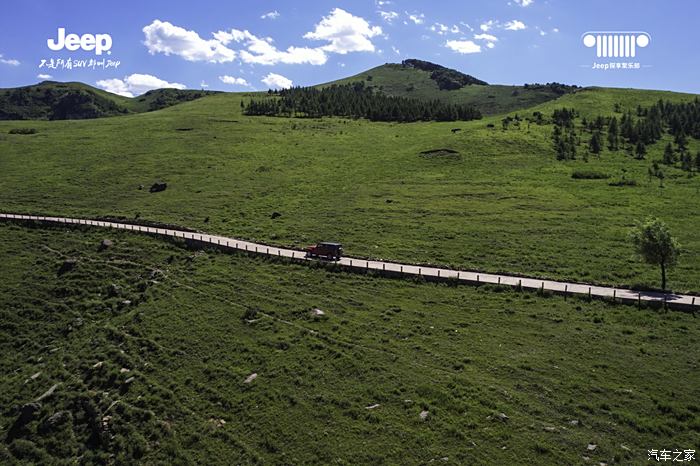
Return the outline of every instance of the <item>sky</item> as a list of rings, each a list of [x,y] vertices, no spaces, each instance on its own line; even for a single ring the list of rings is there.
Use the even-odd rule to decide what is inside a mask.
[[[78,81],[126,96],[135,96],[157,87],[241,91],[319,84],[352,75],[385,63],[398,63],[407,58],[418,58],[451,67],[493,84],[514,84],[556,82],[586,86],[630,87],[700,93],[700,55],[695,32],[700,14],[700,2],[693,0],[497,0],[425,1],[413,0],[217,1],[178,2],[171,0],[103,2],[42,0],[5,0],[0,23],[0,88],[27,85],[45,80]],[[632,37],[645,36],[634,57],[598,57],[596,46],[587,47],[583,39],[587,33],[625,32]]]

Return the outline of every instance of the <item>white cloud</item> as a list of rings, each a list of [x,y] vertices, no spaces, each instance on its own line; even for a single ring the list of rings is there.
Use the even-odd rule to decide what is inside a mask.
[[[226,84],[244,86],[250,86],[250,85],[244,78],[229,76],[231,75],[222,75],[224,76],[219,76],[219,80],[222,82]]]
[[[203,89],[205,89],[209,87],[209,86],[206,82],[202,80],[200,83],[200,87]]]
[[[484,40],[492,42],[498,41],[497,37],[490,34],[483,33],[481,34],[476,34],[474,35],[474,39],[479,40]]]
[[[315,27],[314,31],[306,33],[303,37],[307,39],[328,41],[330,44],[320,47],[323,51],[334,53],[343,54],[351,52],[374,52],[375,48],[370,39],[375,36],[382,34],[382,29],[378,26],[371,26],[364,18],[355,16],[339,8],[335,8],[329,15],[324,17]]]
[[[52,78],[52,76],[48,74],[38,74],[37,77],[38,79],[47,80]]]
[[[512,30],[514,31],[526,29],[526,25],[522,22],[518,20],[511,20],[513,21],[505,22],[504,26],[506,30]]]
[[[393,52],[398,55],[400,55],[400,51],[399,49],[392,45],[391,47]]]
[[[522,7],[526,7],[530,5],[535,1],[533,0],[514,0],[516,4],[520,5]]]
[[[415,24],[419,25],[424,23],[424,21],[425,15],[422,13],[410,14],[406,12],[410,21],[411,21]]]
[[[486,32],[493,28],[493,27],[497,25],[497,22],[493,20],[488,20],[480,25],[480,29],[484,32]]]
[[[460,28],[456,25],[448,26],[442,23],[436,22],[429,28],[431,31],[436,33],[439,35],[447,35],[448,33],[457,34],[461,33]]]
[[[552,32],[557,33],[559,32],[559,29],[558,28],[554,28],[553,27]]]
[[[439,23],[434,23],[430,28],[430,30],[439,34],[439,35],[443,35],[447,33],[449,29],[446,25]]]
[[[430,31],[436,32],[439,34],[443,34],[448,30],[447,26],[443,25],[439,23],[436,23],[429,27]],[[441,29],[441,27],[443,28],[445,29]]]
[[[270,88],[288,88],[292,87],[293,83],[291,80],[281,75],[273,73],[270,73],[261,80],[264,84]]]
[[[464,22],[460,22],[460,24],[468,29],[468,30],[473,31],[474,31],[474,28],[469,25],[469,24]]]
[[[96,82],[97,86],[109,92],[127,97],[133,97],[134,95],[129,90],[127,85],[124,80],[113,78],[115,79],[110,79],[100,80]]]
[[[205,61],[215,63],[231,62],[237,57],[248,64],[274,65],[279,63],[323,65],[328,61],[328,53],[346,54],[350,52],[375,51],[371,38],[382,34],[382,29],[378,26],[371,26],[364,18],[355,16],[339,8],[335,8],[316,25],[314,30],[305,34],[304,38],[314,40],[327,41],[326,45],[315,47],[299,47],[291,46],[282,51],[276,47],[272,38],[256,36],[247,30],[234,29],[212,33],[213,39],[204,39],[197,33],[157,19],[143,28],[145,39],[144,43],[151,54],[162,53],[166,55],[178,55],[189,61]],[[229,47],[232,42],[243,43],[243,49],[237,51]],[[274,11],[262,16],[275,18]]]
[[[450,40],[445,43],[446,47],[452,50],[461,54],[481,53],[481,46],[470,40]]]
[[[260,18],[263,19],[273,19],[271,20],[277,19],[280,15],[280,13],[276,10],[263,14]]]
[[[498,40],[499,39],[495,36],[490,34],[484,33],[480,33],[482,34],[475,34],[474,37],[475,40],[482,40],[486,42],[486,47],[490,49],[494,48],[495,44]]]
[[[320,48],[296,47],[292,46],[288,47],[286,51],[282,51],[276,48],[273,44],[273,39],[269,38],[261,38],[254,35],[247,30],[243,31],[233,29],[229,31],[218,31],[212,35],[224,45],[228,45],[231,41],[242,42],[245,44],[246,50],[239,51],[239,56],[243,62],[248,63],[266,65],[274,65],[278,63],[291,64],[303,64],[322,65],[327,62],[327,57],[325,52]]]
[[[233,41],[240,42],[247,38],[247,36],[253,36],[249,33],[247,31],[243,31],[235,29],[231,29],[230,31],[219,31],[212,34],[216,40],[220,42],[224,45],[227,45]]]
[[[162,53],[166,55],[178,55],[188,61],[203,61],[217,63],[232,62],[236,56],[236,52],[226,47],[218,38],[207,40],[201,38],[197,32],[188,30],[157,19],[143,28],[145,39],[144,43],[151,54]]]
[[[379,14],[383,20],[390,23],[394,20],[399,17],[398,13],[394,11],[378,11]]]
[[[20,64],[20,62],[18,60],[14,59],[5,59],[1,53],[0,55],[0,63],[12,66],[19,66]]]
[[[164,88],[186,89],[185,84],[167,82],[152,75],[144,74],[133,74],[121,79],[110,79],[100,80],[96,82],[97,86],[109,92],[127,97],[131,97],[142,94],[150,90]]]

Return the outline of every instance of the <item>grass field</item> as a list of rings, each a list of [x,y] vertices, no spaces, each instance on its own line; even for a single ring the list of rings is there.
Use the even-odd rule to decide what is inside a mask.
[[[0,223],[0,255],[5,260],[0,284],[1,348],[0,431],[9,432],[20,407],[59,383],[24,426],[15,430],[11,440],[0,443],[0,463],[62,461],[169,464],[203,463],[366,464],[423,464],[447,458],[448,464],[577,464],[587,462],[645,464],[649,448],[695,448],[700,440],[698,363],[699,333],[694,315],[522,293],[330,272],[324,269],[188,249],[184,245],[123,232],[88,229],[32,228]],[[73,269],[59,273],[66,259],[77,259]],[[99,243],[107,237],[115,243],[102,251]],[[244,382],[254,372],[258,378]]]
[[[634,259],[626,233],[636,221],[653,214],[666,221],[684,248],[680,263],[668,279],[675,291],[700,292],[700,222],[697,215],[700,180],[676,168],[667,168],[663,189],[646,175],[652,160],[661,158],[665,139],[650,148],[646,160],[639,161],[621,152],[567,162],[555,161],[549,125],[502,131],[499,116],[465,123],[426,123],[396,124],[326,118],[316,120],[242,116],[240,103],[250,98],[244,94],[219,94],[156,112],[86,121],[0,122],[0,195],[2,211],[91,217],[109,215],[163,221],[272,244],[301,247],[320,240],[340,240],[350,255],[624,286],[658,287],[659,271]],[[679,101],[695,96],[664,92],[611,89],[585,90],[532,108],[550,114],[553,108],[576,106],[582,115],[611,114],[615,103],[621,103],[624,109],[654,103],[659,97]],[[575,170],[594,170],[609,175],[608,180],[577,180],[570,177]],[[457,157],[425,157],[419,153],[444,147],[460,152]],[[151,194],[148,187],[159,179],[168,183],[167,191]],[[32,127],[39,131],[33,135],[6,134],[11,128]],[[631,188],[608,185],[623,176],[638,183]],[[700,148],[697,141],[691,140],[692,154]]]

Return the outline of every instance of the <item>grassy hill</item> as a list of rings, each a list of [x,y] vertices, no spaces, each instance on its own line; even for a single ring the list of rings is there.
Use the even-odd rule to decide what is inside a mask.
[[[431,78],[432,71],[402,64],[393,64],[389,63],[371,69],[360,74],[322,85],[341,84],[356,82],[363,82],[367,86],[392,96],[408,97],[429,100],[437,99],[456,103],[476,106],[483,114],[492,115],[527,108],[541,103],[559,98],[563,93],[561,88],[542,85],[519,86],[515,85],[489,85],[472,77],[473,83],[454,90],[445,90],[440,88],[439,82]]]
[[[490,287],[455,287],[340,273],[252,258],[188,249],[182,245],[124,232],[56,228],[36,229],[0,223],[0,253],[5,260],[0,288],[0,367],[1,371],[0,462],[34,464],[69,462],[128,464],[377,464],[579,464],[586,456],[594,463],[642,464],[651,445],[692,447],[698,440],[698,357],[700,334],[693,315],[508,291]],[[34,401],[54,385],[56,389],[38,403]],[[99,248],[104,238],[113,240],[112,247]],[[73,259],[75,265],[66,271],[65,259]]]
[[[248,117],[241,114],[240,102],[249,100],[249,95],[228,93],[210,96],[159,111],[108,119],[66,122],[30,122],[37,135],[6,134],[11,130],[28,126],[26,122],[0,122],[3,177],[0,190],[4,210],[52,214],[139,216],[282,245],[299,246],[322,239],[343,241],[349,254],[373,257],[616,285],[658,287],[658,271],[636,260],[626,237],[634,222],[651,214],[666,220],[684,248],[680,266],[670,274],[670,286],[679,291],[700,291],[700,227],[694,206],[700,187],[700,180],[675,167],[667,167],[663,189],[647,175],[651,163],[662,158],[666,138],[649,148],[646,160],[638,160],[624,153],[604,150],[600,157],[565,162],[557,161],[551,142],[552,125],[546,124],[502,131],[499,116],[465,123],[371,123],[363,120]],[[630,90],[593,89],[565,96],[561,101],[542,104],[542,111],[566,105],[611,115],[616,100],[632,107],[652,104],[661,96],[671,100],[690,100],[691,95]],[[571,176],[577,169],[603,172],[609,179],[577,180]],[[147,188],[157,180],[169,183],[166,192],[151,194]],[[623,176],[638,184],[625,187],[609,185]],[[458,152],[449,158],[438,156],[444,148]],[[699,141],[691,140],[691,154],[700,150]],[[583,152],[587,142],[584,134],[579,150]]]
[[[82,83],[74,82],[65,83],[45,81],[36,85],[6,89],[0,89],[0,120],[39,120],[88,119],[157,110],[183,102],[193,100],[212,93],[208,91],[168,89],[157,89],[133,98],[124,97],[101,90]]]

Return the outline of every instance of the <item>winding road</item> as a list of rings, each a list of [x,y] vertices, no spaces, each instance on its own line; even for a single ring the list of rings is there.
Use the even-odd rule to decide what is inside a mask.
[[[433,280],[452,280],[462,283],[475,285],[482,284],[497,284],[531,290],[542,290],[565,295],[580,295],[592,297],[614,299],[621,302],[632,303],[666,302],[669,307],[690,310],[700,310],[700,296],[696,297],[689,295],[633,290],[532,278],[430,267],[390,262],[343,257],[336,263],[346,268],[359,271],[366,270],[380,271],[385,274],[399,276],[420,276]],[[236,250],[265,255],[283,257],[303,261],[316,261],[305,257],[305,251],[280,248],[233,238],[202,233],[99,220],[0,213],[0,220],[44,222],[71,225],[84,225],[125,230],[170,237],[181,238],[212,245],[225,250]]]

